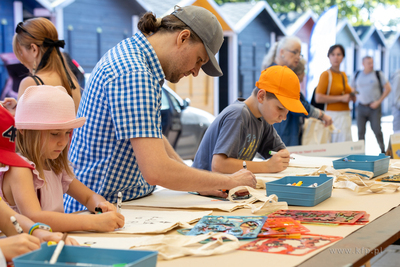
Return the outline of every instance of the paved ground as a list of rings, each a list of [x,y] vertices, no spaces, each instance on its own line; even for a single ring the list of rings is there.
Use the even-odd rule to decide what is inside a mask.
[[[374,134],[370,126],[369,122],[367,122],[367,125],[365,141],[365,154],[368,155],[378,155],[380,152],[379,146],[377,142]],[[385,148],[386,150],[389,142],[390,135],[393,134],[393,130],[392,126],[393,116],[389,115],[391,116],[386,116],[382,117],[382,121],[381,125],[384,138]],[[352,133],[353,141],[358,141],[358,134],[356,122],[357,121],[353,120],[352,129]]]
[[[376,256],[370,260],[371,267],[398,267],[400,264],[400,246],[398,245],[392,245],[388,247],[384,251]]]

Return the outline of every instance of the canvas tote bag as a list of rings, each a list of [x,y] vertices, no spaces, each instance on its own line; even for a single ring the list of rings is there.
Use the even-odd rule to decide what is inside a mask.
[[[331,125],[327,127],[325,127],[323,122],[317,119],[313,118],[307,118],[309,119],[305,119],[305,122],[303,126],[302,145],[317,145],[321,144],[330,143],[331,141],[331,136],[335,129],[333,125]]]

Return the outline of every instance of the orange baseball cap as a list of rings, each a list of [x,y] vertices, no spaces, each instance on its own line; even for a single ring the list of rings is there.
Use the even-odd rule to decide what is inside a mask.
[[[290,111],[297,113],[303,113],[308,116],[308,113],[304,107],[300,100],[300,85],[299,80],[297,76],[292,70],[285,66],[275,65],[277,66],[272,66],[262,71],[259,79],[256,83],[256,87],[258,88],[274,94],[283,106]]]

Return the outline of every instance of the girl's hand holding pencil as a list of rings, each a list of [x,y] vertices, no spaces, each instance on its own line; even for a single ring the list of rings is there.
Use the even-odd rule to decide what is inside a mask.
[[[116,207],[114,207],[116,206],[107,201],[103,201],[105,202],[101,202],[96,206],[99,208],[100,208],[102,212],[113,211],[117,211]]]
[[[104,212],[100,214],[92,215],[87,215],[92,217],[89,221],[91,224],[90,229],[100,232],[110,232],[116,230],[114,229],[122,228],[124,225],[125,220],[123,215],[115,211],[107,211],[109,212]]]

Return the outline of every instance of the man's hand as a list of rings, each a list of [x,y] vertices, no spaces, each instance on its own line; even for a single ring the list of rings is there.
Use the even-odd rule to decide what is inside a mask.
[[[210,190],[208,191],[204,191],[198,192],[200,195],[205,196],[213,196],[225,198],[229,195],[227,193],[220,190]]]
[[[248,170],[242,169],[238,171],[230,175],[229,175],[233,180],[236,185],[230,188],[226,188],[229,189],[239,186],[249,186],[253,188],[255,188],[257,183],[255,175],[251,172]]]
[[[209,191],[205,191],[197,192],[201,195],[206,196],[214,196],[218,197],[227,198],[228,196],[227,192],[219,190],[211,190]],[[234,194],[237,196],[244,196],[249,195],[249,192],[246,190],[240,190],[242,191],[238,191]]]
[[[372,109],[377,109],[381,104],[379,100],[378,100],[376,101],[375,101],[371,103],[370,103],[369,107]]]

